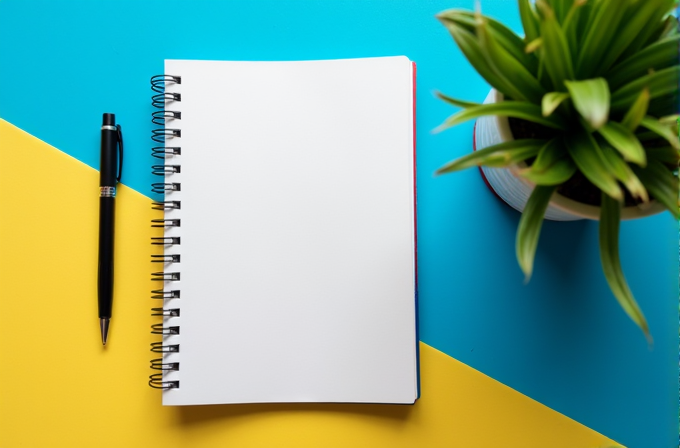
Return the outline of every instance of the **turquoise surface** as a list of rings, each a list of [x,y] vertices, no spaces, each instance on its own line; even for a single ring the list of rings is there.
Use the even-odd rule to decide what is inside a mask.
[[[655,342],[652,348],[615,302],[603,278],[597,251],[597,222],[545,223],[531,282],[526,285],[514,258],[514,238],[519,215],[491,196],[475,170],[434,178],[433,171],[449,160],[471,150],[473,122],[434,136],[430,131],[455,110],[432,97],[433,88],[457,97],[481,102],[489,88],[471,68],[433,15],[451,7],[474,8],[473,1],[291,1],[119,1],[115,2],[0,0],[0,117],[97,169],[101,112],[114,112],[123,126],[126,145],[124,183],[144,194],[150,195],[151,135],[149,77],[162,73],[164,58],[270,60],[346,58],[405,54],[418,64],[417,105],[420,339],[505,384],[630,447],[676,447],[678,433],[678,227],[668,213],[645,220],[624,223],[621,235],[622,260],[630,285],[647,316]],[[515,1],[482,1],[483,11],[520,30]]]

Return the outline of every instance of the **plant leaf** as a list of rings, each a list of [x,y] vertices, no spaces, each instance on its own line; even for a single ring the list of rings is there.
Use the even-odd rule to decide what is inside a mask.
[[[563,183],[571,177],[576,172],[576,166],[569,156],[567,151],[561,138],[554,138],[541,148],[536,158],[529,168],[520,170],[519,174],[530,181],[538,185],[558,185]]]
[[[566,81],[565,84],[570,94],[574,106],[579,113],[588,123],[594,129],[598,129],[607,122],[609,114],[610,92],[606,81],[603,77],[582,81]]]
[[[668,15],[664,21],[664,25],[661,33],[658,38],[660,39],[678,34],[679,30],[678,29],[678,19],[672,15]],[[675,6],[677,8],[677,1]],[[657,40],[659,39],[654,39]]]
[[[519,174],[523,177],[537,185],[548,186],[554,186],[561,185],[572,177],[578,169],[575,164],[569,157],[565,157],[558,160],[543,171],[535,171],[531,169],[525,170],[521,170]]]
[[[583,7],[587,2],[587,0],[576,0],[572,5],[565,19],[562,23],[562,28],[566,37],[572,60],[573,61],[577,59],[579,46],[578,41],[578,27]]]
[[[489,65],[476,36],[440,14],[437,16],[442,23],[448,30],[456,43],[469,62],[480,75],[495,89],[503,93],[506,97],[516,90],[505,77],[496,73],[495,69]]]
[[[536,39],[528,43],[525,48],[525,52],[528,53],[532,53],[542,47],[543,43],[543,39],[539,37],[539,38]]]
[[[539,61],[532,55],[527,55],[524,49],[525,43],[522,38],[517,35],[503,24],[489,17],[484,17],[489,27],[489,32],[498,43],[527,69],[531,72],[535,72]],[[457,9],[453,9],[442,12],[436,16],[439,18],[446,18],[471,33],[476,33],[477,20],[474,13],[466,10]]]
[[[649,104],[649,90],[644,88],[638,97],[624,117],[621,123],[623,126],[632,131],[635,131],[646,114]]]
[[[656,119],[647,115],[646,117],[641,120],[640,124],[644,127],[662,137],[668,141],[674,149],[680,150],[680,142],[676,133],[669,127],[664,125]]]
[[[618,152],[608,145],[601,145],[601,149],[605,160],[610,169],[610,171],[618,180],[622,182],[633,197],[645,202],[649,202],[649,196],[646,189],[627,163],[623,160]]]
[[[569,153],[579,169],[584,175],[589,180],[596,186],[610,196],[618,200],[623,200],[623,193],[615,178],[610,172],[606,164],[601,149],[593,137],[585,131],[581,131],[574,134],[567,135],[565,141]]]
[[[641,166],[646,166],[646,155],[642,145],[633,132],[620,123],[610,121],[599,129],[599,133],[603,136],[605,140],[622,154],[625,160],[635,163]]]
[[[480,20],[476,29],[480,44],[490,66],[495,69],[496,73],[501,74],[509,80],[515,90],[511,95],[514,99],[538,102],[545,92],[544,88],[528,69],[510,53],[501,46],[496,40],[494,36],[489,30],[488,20],[480,15]]]
[[[569,98],[569,94],[564,92],[552,92],[545,94],[542,100],[542,114],[546,117],[551,115],[563,101]]]
[[[574,0],[546,0],[555,13],[557,19],[560,24],[564,23],[564,19],[565,20],[568,13],[574,4]]]
[[[680,214],[678,200],[678,179],[677,174],[675,174],[661,162],[651,159],[646,168],[642,168],[633,166],[633,170],[645,187],[654,197],[658,201],[662,204],[669,210],[676,220],[680,218]]]
[[[666,38],[651,45],[635,53],[628,58],[622,61],[609,70],[606,76],[612,89],[616,89],[645,75],[651,70],[659,70],[670,67],[678,62],[680,34]]]
[[[504,116],[524,119],[533,122],[555,129],[563,129],[563,122],[554,116],[548,117],[543,117],[539,106],[525,102],[519,101],[504,101],[497,103],[485,104],[478,106],[470,107],[455,114],[448,118],[444,123],[433,131],[438,132],[459,124],[468,120],[477,118],[481,116],[490,115]]]
[[[593,15],[587,27],[585,37],[580,47],[579,56],[575,65],[575,71],[578,79],[585,79],[589,78],[597,73],[597,62],[602,60],[611,42],[617,36],[617,30],[626,10],[621,4],[621,0],[600,0],[598,5],[592,12]]]
[[[520,16],[525,34],[525,42],[531,42],[539,37],[539,31],[538,18],[529,0],[518,0]]]
[[[619,235],[621,202],[613,199],[603,192],[599,228],[600,256],[604,274],[612,292],[619,303],[628,316],[638,325],[648,339],[650,339],[648,325],[644,316],[633,296],[624,277],[619,258]]]
[[[680,163],[680,152],[674,148],[670,146],[662,146],[658,147],[652,147],[646,148],[646,151],[648,158],[653,159],[665,164],[676,166]]]
[[[460,100],[458,100],[446,95],[436,90],[435,89],[434,93],[438,98],[450,104],[458,107],[465,108],[473,107],[483,105],[480,103],[471,102]]]
[[[434,174],[445,174],[475,166],[503,167],[526,159],[535,156],[543,145],[545,144],[545,140],[533,139],[520,139],[506,142],[481,149],[468,154],[445,165]]]
[[[620,29],[616,31],[615,38],[611,40],[611,44],[603,55],[602,59],[594,61],[598,67],[595,73],[601,74],[611,67],[626,49],[640,34],[645,28],[650,26],[650,19],[656,14],[659,4],[659,0],[646,0],[632,3],[632,6],[628,8],[630,13],[626,15],[626,20],[622,21]],[[619,7],[624,8],[621,4]]]
[[[680,114],[675,113],[677,114],[667,115],[669,116],[663,116],[659,118],[659,122],[663,125],[672,126],[679,126],[680,124],[679,119],[680,121]]]
[[[666,95],[677,94],[680,80],[680,66],[674,66],[649,74],[629,83],[615,91],[611,97],[611,111],[622,112],[631,107],[631,106],[644,88],[649,88],[650,100]]]
[[[554,138],[547,142],[540,150],[538,155],[532,164],[530,169],[536,172],[541,172],[546,170],[559,160],[565,157],[568,157],[568,152],[564,144],[562,139],[558,137],[559,138]]]
[[[649,21],[650,26],[644,27],[625,51],[624,57],[634,54],[642,48],[649,45],[650,40],[661,36],[666,29],[666,22],[664,19],[677,5],[677,0],[659,0],[652,2],[645,0],[646,3],[655,3],[656,7],[654,16]],[[654,26],[654,24],[658,24],[658,26]]]
[[[676,113],[680,108],[680,92],[676,93],[651,100],[649,104],[647,115],[658,117],[662,117]]]
[[[522,214],[519,224],[516,240],[516,254],[519,265],[525,275],[525,282],[528,282],[532,274],[535,254],[544,217],[549,201],[556,187],[552,186],[536,186],[530,196]]]
[[[545,64],[545,68],[556,90],[563,91],[565,80],[574,79],[574,72],[571,55],[566,38],[557,20],[553,11],[542,2],[537,3],[543,12],[544,18],[540,23],[540,30],[543,41],[543,50],[541,54],[541,60]]]

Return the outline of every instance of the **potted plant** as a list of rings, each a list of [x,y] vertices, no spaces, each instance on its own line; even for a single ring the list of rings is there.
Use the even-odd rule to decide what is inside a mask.
[[[680,146],[677,135],[678,86],[680,80],[678,20],[670,14],[678,0],[535,0],[518,0],[525,37],[520,37],[500,23],[477,12],[450,10],[437,14],[467,59],[493,89],[484,104],[454,99],[438,92],[439,97],[462,110],[448,118],[437,130],[442,130],[471,119],[478,119],[475,128],[475,151],[449,163],[437,171],[440,175],[478,165],[490,187],[504,200],[522,212],[516,239],[516,253],[519,264],[527,279],[531,276],[536,248],[543,219],[565,220],[586,218],[599,220],[599,246],[604,275],[615,297],[632,320],[649,336],[647,323],[627,284],[619,261],[618,242],[620,220],[644,216],[667,209],[678,219],[678,168]]]

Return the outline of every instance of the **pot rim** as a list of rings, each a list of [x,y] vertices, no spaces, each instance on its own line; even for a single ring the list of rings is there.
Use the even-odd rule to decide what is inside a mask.
[[[574,200],[555,192],[551,199],[551,206],[555,208],[581,217],[586,219],[599,220],[601,207],[582,203]],[[621,220],[636,219],[660,213],[666,209],[657,200],[652,200],[647,204],[643,204],[630,206],[626,206],[621,209]],[[493,115],[489,117],[493,119],[503,141],[508,141],[515,140],[510,128],[508,117],[504,116]],[[522,163],[513,165],[508,168],[518,180],[530,187],[534,188],[536,184],[518,175],[519,170],[526,167],[523,161]],[[493,88],[492,90],[495,102],[503,101],[503,94]]]

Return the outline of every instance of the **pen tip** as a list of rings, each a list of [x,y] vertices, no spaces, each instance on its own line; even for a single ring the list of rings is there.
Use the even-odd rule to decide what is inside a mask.
[[[100,318],[100,325],[102,340],[103,345],[105,346],[107,341],[108,336],[109,324],[109,319],[107,318]]]

